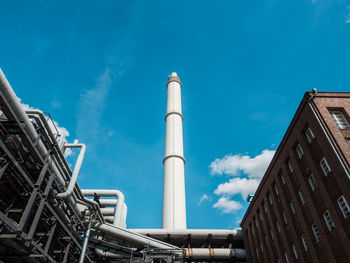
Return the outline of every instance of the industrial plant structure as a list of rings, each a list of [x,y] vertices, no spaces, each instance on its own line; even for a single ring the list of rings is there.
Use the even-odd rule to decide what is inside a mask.
[[[350,123],[350,93],[341,93],[319,92],[315,91],[306,93],[289,127],[264,176],[241,223],[244,233],[244,240],[249,262],[287,262],[350,262]]]
[[[77,182],[86,149],[85,145],[76,141],[69,143],[62,140],[49,114],[36,110],[25,110],[19,101],[2,71],[0,70],[0,243],[0,262],[146,262],[219,261],[242,262],[246,261],[242,231],[238,229],[230,230],[218,230],[186,229],[186,222],[183,142],[182,138],[181,81],[175,72],[170,75],[167,83],[168,93],[166,120],[166,139],[164,163],[164,192],[162,229],[126,229],[127,207],[122,193],[117,190],[81,189]],[[67,162],[64,153],[67,148],[79,148],[80,152],[73,168]]]

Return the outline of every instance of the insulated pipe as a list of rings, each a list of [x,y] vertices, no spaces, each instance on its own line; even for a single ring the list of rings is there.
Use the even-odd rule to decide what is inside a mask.
[[[12,112],[23,125],[22,126],[29,138],[33,142],[37,142],[35,146],[39,154],[43,161],[47,161],[49,164],[49,169],[56,177],[59,184],[64,187],[67,185],[64,179],[58,169],[56,165],[52,162],[52,158],[43,143],[40,139],[38,141],[39,136],[29,118],[23,108],[5,76],[0,68],[0,92],[9,106],[12,110]],[[91,205],[96,209],[98,209],[98,205],[94,201],[82,198],[82,201]],[[74,207],[77,213],[81,215],[81,211],[72,198],[67,199]],[[103,221],[105,219],[99,218]]]
[[[167,86],[167,111],[165,116],[166,126],[165,155],[163,160],[164,168],[163,206],[162,221],[162,229],[186,229],[186,208],[185,191],[184,168],[185,161],[183,151],[183,137],[182,122],[183,120],[181,102],[181,82],[175,71],[169,76],[166,88]]]
[[[189,260],[192,261],[202,260],[209,261],[207,260],[213,261],[228,260],[232,259],[246,261],[247,259],[246,253],[245,249],[223,248],[185,248],[187,249],[183,249],[185,253],[184,254],[184,258]]]
[[[130,258],[131,256],[131,255],[124,252],[116,252],[116,253],[105,251],[102,249],[96,248],[95,250],[96,254],[102,257],[113,258],[117,259]]]
[[[177,229],[173,230],[167,229],[128,229],[128,230],[144,235],[154,236],[161,237],[181,237],[189,235],[194,239],[204,239],[211,235],[211,239],[224,239],[231,235],[235,239],[243,239],[243,233],[241,229],[226,230],[216,229]]]
[[[120,226],[122,225],[122,215],[124,203],[124,197],[123,193],[117,190],[108,190],[88,189],[83,189],[82,192],[84,196],[89,197],[93,197],[95,193],[96,194],[101,197],[115,197],[118,199],[115,211],[113,224]]]
[[[165,249],[178,249],[178,247],[146,236],[118,227],[117,226],[105,223],[105,224],[98,223],[94,223],[93,225],[93,229],[98,232],[102,232],[104,235],[124,240],[136,245],[139,248],[144,248],[142,247],[149,246],[154,248]]]
[[[67,148],[81,148],[80,152],[77,159],[69,184],[65,192],[57,194],[56,197],[61,199],[66,198],[71,195],[75,187],[79,173],[84,157],[86,149],[86,148],[85,144],[79,144],[75,143],[73,144],[65,144],[64,147]]]

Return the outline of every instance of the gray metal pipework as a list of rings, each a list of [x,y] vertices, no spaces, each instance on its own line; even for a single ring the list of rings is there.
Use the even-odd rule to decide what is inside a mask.
[[[153,248],[166,249],[178,249],[178,247],[143,235],[136,233],[132,231],[121,228],[107,223],[103,224],[99,223],[93,223],[93,230],[99,233],[102,233],[107,236],[114,238],[118,238],[129,242],[139,247],[137,248],[142,248],[146,246],[149,246]]]
[[[65,192],[57,194],[56,197],[57,198],[65,198],[71,195],[73,191],[76,184],[77,180],[80,170],[84,157],[86,149],[86,148],[85,144],[82,144],[74,143],[72,144],[65,144],[64,147],[67,148],[81,148],[80,152],[77,159],[69,184]]]
[[[43,161],[47,161],[49,164],[49,169],[56,177],[58,182],[61,186],[65,187],[67,184],[56,165],[52,162],[52,158],[43,143],[40,139],[38,141],[39,136],[34,127],[27,114],[20,103],[19,99],[14,92],[12,88],[1,69],[0,70],[0,93],[4,98],[5,102],[11,107],[13,115],[23,124],[22,126],[25,132],[32,142],[37,142],[35,146],[36,149]],[[81,199],[85,204],[88,203],[98,209],[97,203],[91,200],[85,199],[81,194]],[[73,205],[77,212],[81,214],[81,212],[73,198],[69,197],[68,201]],[[100,216],[102,221],[104,221],[103,217]]]
[[[113,224],[118,226],[122,226],[123,224],[122,219],[123,215],[124,197],[123,193],[117,190],[109,190],[89,189],[83,189],[81,190],[84,196],[89,197],[93,197],[95,193],[96,194],[101,197],[116,197],[117,199],[117,203],[114,215],[114,219]]]

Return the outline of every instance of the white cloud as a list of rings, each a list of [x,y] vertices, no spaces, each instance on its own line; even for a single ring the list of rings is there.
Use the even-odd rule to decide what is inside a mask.
[[[257,188],[259,184],[260,180],[256,179],[238,178],[232,178],[227,182],[219,185],[215,191],[213,192],[217,195],[219,195],[232,196],[237,194],[241,194],[243,199],[246,199],[249,194],[254,193]]]
[[[233,155],[226,155],[221,159],[217,159],[212,162],[209,167],[212,175],[218,174],[219,175],[225,174],[233,176],[240,176],[242,172],[250,178],[261,178],[264,174],[275,152],[274,150],[263,150],[261,154],[256,156],[252,158],[248,155],[243,155],[239,154]]]
[[[206,201],[210,201],[208,202],[212,201],[212,197],[205,194],[204,193],[200,199],[199,204],[200,204]]]
[[[67,140],[66,138],[70,135],[68,130],[65,128],[60,126],[59,123],[53,120],[46,116],[47,117],[45,117],[50,128],[50,129],[54,135],[55,136],[57,136],[57,141],[59,142],[64,141],[62,142],[67,142]],[[40,109],[36,108],[33,107],[27,104],[22,103],[20,98],[18,98],[20,103],[25,111],[30,110],[37,110],[41,111]],[[65,153],[66,156],[72,155],[73,152],[69,149],[67,149],[67,151]]]
[[[242,208],[242,204],[236,201],[230,200],[226,197],[221,197],[213,206],[213,207],[218,209],[222,211],[222,212],[226,214],[233,213],[233,212]]]

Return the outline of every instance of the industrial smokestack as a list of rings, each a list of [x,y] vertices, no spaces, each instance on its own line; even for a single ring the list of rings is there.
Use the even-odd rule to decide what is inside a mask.
[[[181,105],[181,83],[179,78],[175,72],[172,72],[168,79],[167,86],[167,111],[165,116],[166,126],[165,156],[163,160],[164,168],[163,210],[162,221],[162,229],[186,229],[186,207],[185,192],[184,169],[185,160],[183,153],[183,136],[182,123],[183,119]]]

